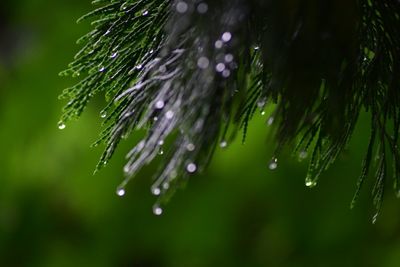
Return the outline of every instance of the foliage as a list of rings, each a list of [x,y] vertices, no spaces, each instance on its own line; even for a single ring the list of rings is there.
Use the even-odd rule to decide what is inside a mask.
[[[274,128],[276,148],[269,168],[276,169],[278,156],[284,147],[289,145],[301,157],[311,154],[306,186],[315,186],[319,177],[337,158],[349,142],[360,113],[365,108],[371,115],[371,136],[354,199],[353,204],[372,166],[375,170],[374,205],[379,213],[387,177],[392,174],[396,192],[400,192],[400,155],[397,147],[400,119],[397,75],[400,65],[400,3],[394,0],[376,1],[371,0],[349,1],[301,1],[223,0],[211,1],[189,0],[97,0],[101,6],[80,20],[92,19],[94,29],[78,41],[85,44],[63,75],[85,76],[78,84],[66,90],[62,96],[69,99],[61,119],[60,128],[64,128],[67,121],[80,115],[91,98],[98,93],[105,94],[110,103],[102,112],[105,128],[98,143],[105,142],[106,149],[97,168],[101,168],[111,157],[119,142],[137,129],[146,129],[146,136],[128,154],[125,168],[126,178],[117,192],[123,196],[125,184],[145,165],[149,163],[159,154],[164,154],[164,162],[157,173],[152,192],[160,197],[155,207],[155,213],[163,212],[158,205],[167,200],[184,178],[207,166],[217,145],[226,146],[236,135],[239,129],[243,129],[245,141],[248,124],[255,112],[268,106],[275,107],[268,121]],[[391,162],[393,166],[392,172],[388,167]]]

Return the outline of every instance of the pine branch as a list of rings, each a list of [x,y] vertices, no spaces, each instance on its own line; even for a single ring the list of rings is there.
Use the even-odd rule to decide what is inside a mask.
[[[128,154],[125,169],[126,178],[118,189],[118,194],[123,195],[125,186],[143,166],[150,163],[160,153],[164,154],[164,162],[157,173],[152,191],[159,199],[154,208],[156,215],[162,212],[161,206],[187,177],[205,168],[219,145],[224,147],[234,139],[239,129],[243,129],[243,142],[250,121],[257,110],[272,105],[277,107],[268,121],[275,129],[276,150],[270,165],[271,170],[277,167],[277,158],[284,147],[289,146],[302,158],[311,154],[306,186],[315,186],[320,176],[337,158],[349,142],[360,113],[365,108],[371,115],[371,137],[353,203],[356,199],[373,163],[373,152],[377,153],[376,182],[373,192],[375,208],[379,212],[389,171],[387,167],[392,160],[395,191],[399,192],[400,163],[398,140],[400,120],[399,107],[399,81],[396,77],[400,67],[400,3],[394,0],[376,1],[369,0],[355,1],[312,0],[304,1],[221,0],[215,1],[185,0],[166,1],[162,0],[105,0],[94,2],[102,6],[80,19],[92,19],[94,30],[79,40],[85,44],[63,75],[85,76],[78,84],[64,91],[63,97],[69,99],[60,122],[60,128],[64,128],[67,121],[80,115],[92,97],[99,93],[105,94],[110,103],[102,112],[105,128],[98,143],[106,143],[106,149],[97,168],[101,168],[112,156],[120,141],[138,129],[144,129],[147,134]]]

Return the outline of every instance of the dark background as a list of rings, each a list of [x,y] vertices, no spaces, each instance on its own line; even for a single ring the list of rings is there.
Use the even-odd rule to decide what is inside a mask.
[[[187,267],[208,266],[371,266],[400,267],[400,201],[396,199],[389,184],[381,216],[375,225],[371,224],[373,213],[370,194],[371,182],[367,184],[355,209],[348,209],[368,139],[368,115],[363,115],[348,150],[328,172],[324,174],[316,188],[310,189],[303,186],[307,162],[299,162],[288,153],[279,159],[279,168],[275,171],[268,170],[268,160],[271,156],[271,145],[266,140],[268,129],[265,123],[266,117],[258,115],[251,124],[246,145],[235,143],[226,149],[219,149],[209,169],[201,175],[192,177],[186,189],[180,190],[166,207],[162,216],[153,216],[151,207],[155,200],[150,193],[151,175],[157,163],[147,168],[128,186],[127,195],[123,198],[116,197],[115,188],[121,181],[125,153],[134,143],[137,137],[124,141],[110,164],[97,175],[91,175],[103,148],[89,149],[101,129],[99,113],[105,101],[100,97],[92,102],[80,120],[69,124],[64,131],[58,130],[57,124],[64,102],[57,99],[62,90],[77,81],[58,77],[58,72],[64,69],[78,49],[75,40],[91,28],[89,23],[75,24],[77,18],[91,9],[89,1],[68,0],[1,0],[0,5],[0,266],[75,266],[136,266],[140,267],[161,266]]]

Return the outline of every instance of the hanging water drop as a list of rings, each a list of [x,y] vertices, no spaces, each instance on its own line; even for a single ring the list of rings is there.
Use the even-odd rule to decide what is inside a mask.
[[[107,112],[106,111],[102,111],[100,114],[101,119],[102,118],[106,118],[107,116]]]
[[[222,142],[221,140],[220,147],[222,148],[226,148],[228,144],[227,141],[223,140]]]
[[[175,114],[171,111],[168,111],[165,116],[167,119],[172,119],[174,115]]]
[[[191,143],[189,143],[186,147],[188,151],[192,152],[193,151],[195,150],[195,145]]]
[[[268,120],[267,123],[269,126],[273,124],[274,120],[274,117],[271,116]]]
[[[170,186],[168,182],[165,182],[163,185],[163,189],[168,190]]]
[[[217,72],[223,72],[224,71],[226,67],[224,63],[220,63],[218,64],[217,64],[215,69],[216,69]]]
[[[156,196],[159,196],[161,193],[161,189],[157,187],[152,189],[152,194]]]
[[[116,192],[117,195],[121,197],[125,195],[126,192],[124,188],[118,188]]]
[[[61,130],[65,129],[66,128],[66,124],[65,126],[64,122],[60,121],[58,124],[58,128]]]
[[[209,59],[206,57],[200,57],[197,62],[197,66],[201,69],[205,69],[208,68],[209,64]]]
[[[164,150],[160,148],[158,154],[159,155],[164,155]]]
[[[269,169],[272,170],[276,170],[278,166],[278,160],[277,158],[273,158],[270,162],[269,165]]]
[[[223,47],[223,42],[221,40],[217,40],[215,43],[215,48],[219,49]]]
[[[299,159],[302,160],[307,158],[308,156],[308,155],[307,151],[304,150],[300,152],[299,155]]]
[[[146,9],[142,14],[143,16],[147,16],[149,13],[148,9],[147,11]]]
[[[230,41],[232,38],[232,34],[230,32],[226,32],[224,33],[223,33],[222,37],[222,41],[226,43]]]
[[[309,178],[307,178],[305,182],[305,185],[310,188],[312,188],[316,186],[317,184],[317,182]]]
[[[208,10],[208,5],[205,3],[200,3],[197,8],[197,12],[201,14],[205,14]]]
[[[189,163],[186,168],[187,172],[191,173],[195,173],[197,169],[197,165],[193,163]]]
[[[160,100],[156,102],[155,107],[157,109],[161,109],[165,106],[165,102],[161,100]]]
[[[104,66],[100,66],[99,68],[99,72],[104,72],[105,68]]]
[[[153,206],[153,213],[158,216],[162,215],[163,211],[163,209],[157,204]]]
[[[188,9],[188,4],[186,2],[182,1],[180,1],[176,6],[176,8],[177,12],[182,14],[186,12]]]

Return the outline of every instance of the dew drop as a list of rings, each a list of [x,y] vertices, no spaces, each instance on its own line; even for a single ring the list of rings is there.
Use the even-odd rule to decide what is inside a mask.
[[[186,168],[186,170],[190,173],[195,173],[197,169],[197,165],[193,163],[189,163]]]
[[[273,124],[274,120],[274,117],[270,117],[267,122],[267,123],[269,126]]]
[[[100,114],[101,119],[102,118],[106,118],[107,116],[107,112],[106,111],[102,111]]]
[[[317,185],[316,181],[313,180],[308,178],[309,179],[306,179],[305,185],[310,188],[312,188],[316,186]]]
[[[272,170],[276,170],[278,166],[278,160],[277,158],[273,158],[270,162],[269,165],[269,169]]]
[[[188,9],[188,4],[186,3],[187,2],[181,1],[176,5],[176,9],[178,13],[185,13]]]
[[[222,142],[221,140],[220,147],[222,148],[226,148],[228,144],[227,141],[223,140]]]
[[[160,146],[164,145],[164,140],[160,140],[159,142],[158,140],[158,145]]]
[[[261,111],[261,115],[264,116],[265,116],[266,112],[265,111]]]
[[[109,57],[112,58],[116,58],[118,54],[116,51],[115,53],[114,53]]]
[[[165,106],[165,102],[161,100],[160,100],[156,102],[155,107],[157,109],[161,109]]]
[[[217,40],[215,43],[215,48],[219,49],[223,47],[223,42],[221,40]]]
[[[124,196],[126,192],[124,188],[118,188],[116,192],[117,195],[121,197],[123,197]]]
[[[66,128],[66,124],[65,126],[64,122],[60,121],[58,124],[58,128],[61,130],[65,129]]]
[[[197,66],[201,69],[205,69],[208,68],[209,64],[209,59],[206,57],[200,57],[197,62]]]
[[[137,70],[140,70],[144,67],[140,64],[135,67]]]
[[[205,14],[208,10],[208,5],[205,3],[200,3],[197,8],[197,12],[201,14]]]
[[[186,147],[188,151],[192,151],[191,152],[195,150],[195,145],[191,143],[189,143]]]
[[[164,150],[163,149],[159,149],[158,155],[159,154],[160,155],[164,155]]]
[[[147,16],[149,13],[148,9],[147,11],[146,9],[142,14],[143,16]]]
[[[152,194],[156,196],[159,196],[161,193],[161,189],[157,187],[152,189]]]
[[[307,151],[303,150],[305,151],[301,151],[299,154],[299,158],[301,159],[305,159],[309,156],[308,155]]]
[[[234,58],[235,57],[231,54],[226,54],[224,58],[225,60],[225,62],[229,63],[233,62]]]
[[[170,188],[170,184],[166,182],[163,184],[163,189],[168,190]]]
[[[225,78],[227,78],[231,75],[231,71],[226,69],[222,72],[222,76]]]
[[[229,42],[232,38],[232,34],[230,32],[227,32],[223,33],[222,37],[222,41],[226,43],[227,42]]]
[[[167,119],[172,119],[174,115],[175,114],[171,111],[168,111],[165,116],[166,116]]]
[[[226,67],[224,63],[220,63],[216,65],[216,71],[219,72],[223,72],[224,71]]]
[[[162,215],[163,211],[163,209],[158,205],[154,205],[153,208],[153,213],[158,216]]]
[[[99,72],[104,72],[105,68],[106,67],[100,66],[99,68]]]

